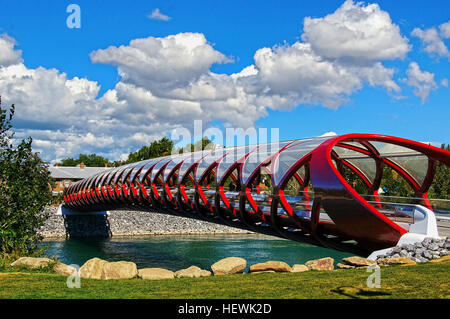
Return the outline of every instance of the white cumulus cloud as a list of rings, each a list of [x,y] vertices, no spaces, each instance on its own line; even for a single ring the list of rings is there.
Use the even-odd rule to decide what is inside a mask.
[[[343,58],[366,60],[382,60],[389,59],[404,58],[410,49],[407,38],[401,35],[399,27],[392,23],[391,19],[388,13],[381,10],[378,4],[371,4],[364,6],[362,2],[355,3],[353,0],[347,0],[344,4],[333,13],[322,18],[305,18],[304,23],[304,32],[301,38],[310,44],[315,53],[323,57],[335,59]]]
[[[437,30],[434,28],[423,30],[419,28],[415,28],[412,32],[412,35],[420,38],[424,46],[424,50],[431,55],[435,55],[445,57],[450,57],[450,54],[448,48],[442,40]]]
[[[446,39],[450,38],[450,21],[444,23],[439,26],[440,32],[442,38]]]
[[[434,74],[426,71],[422,71],[419,66],[415,61],[409,64],[407,72],[407,84],[414,88],[413,92],[416,96],[420,97],[423,103],[425,102],[429,95],[431,91],[437,89],[437,85],[434,79]]]
[[[443,41],[450,38],[450,21],[449,21],[442,24],[437,28],[432,27],[432,28],[425,29],[415,28],[411,34],[416,37],[420,38],[426,52],[432,56],[439,57],[446,57],[450,60],[450,54],[449,50],[447,46]]]
[[[161,38],[151,37],[133,40],[126,46],[116,47],[112,46],[106,49],[96,50],[90,54],[91,60],[95,63],[111,64],[117,66],[123,82],[129,83],[144,87],[149,89],[163,91],[181,86],[187,85],[190,81],[198,79],[201,75],[207,73],[212,64],[217,63],[223,63],[231,61],[225,55],[220,52],[215,50],[207,41],[204,35],[200,33],[181,33]]]
[[[41,67],[34,69],[29,69],[23,64],[15,64],[10,66],[0,68],[0,90],[4,102],[16,105],[18,119],[34,122],[58,124],[64,124],[79,121],[85,119],[96,111],[93,101],[96,97],[99,91],[99,87],[96,82],[78,78],[68,79],[66,74],[62,73],[55,69],[46,69]]]
[[[0,34],[0,67],[3,67],[23,62],[21,50],[15,50],[16,40],[10,37],[6,34],[2,34],[1,36]]]

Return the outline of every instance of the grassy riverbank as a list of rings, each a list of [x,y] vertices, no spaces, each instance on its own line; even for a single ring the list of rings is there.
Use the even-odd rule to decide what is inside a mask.
[[[66,277],[43,271],[33,272],[23,270],[14,272],[0,272],[0,298],[158,298],[162,299],[189,298],[272,298],[276,299],[319,298],[450,298],[450,262],[435,263],[431,263],[412,266],[390,266],[381,268],[381,288],[370,289],[366,287],[366,280],[370,274],[364,269],[355,269],[318,272],[314,271],[299,273],[278,273],[244,274],[195,278],[184,278],[150,281],[140,279],[118,280],[103,280],[81,279],[81,288],[68,289],[66,285]]]

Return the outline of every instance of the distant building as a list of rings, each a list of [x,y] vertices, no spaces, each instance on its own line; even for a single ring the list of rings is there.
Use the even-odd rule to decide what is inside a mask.
[[[53,195],[57,195],[64,191],[64,189],[68,187],[72,184],[80,180],[91,176],[98,173],[103,172],[110,169],[106,164],[105,167],[87,167],[82,163],[74,167],[64,166],[60,166],[57,164],[54,166],[49,166],[48,168],[50,172],[51,177],[55,180],[55,186],[52,190]]]

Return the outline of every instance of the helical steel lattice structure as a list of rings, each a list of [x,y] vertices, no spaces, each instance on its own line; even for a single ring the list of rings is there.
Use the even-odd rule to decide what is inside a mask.
[[[174,155],[151,159],[111,169],[75,183],[66,189],[64,195],[64,206],[69,209],[84,212],[130,208],[137,210],[149,210],[208,220],[261,233],[268,234],[330,248],[364,254],[374,250],[394,246],[402,235],[408,232],[415,219],[407,210],[386,201],[379,193],[384,169],[391,168],[397,177],[403,179],[414,192],[411,203],[421,205],[432,210],[433,206],[427,195],[439,162],[450,167],[450,152],[419,142],[390,136],[370,134],[347,134],[294,140],[282,142],[226,148]],[[355,175],[365,187],[364,193],[357,192],[354,187],[345,177],[345,173]]]

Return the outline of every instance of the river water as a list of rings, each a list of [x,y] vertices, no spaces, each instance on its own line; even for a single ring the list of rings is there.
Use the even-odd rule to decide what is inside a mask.
[[[264,235],[250,234],[242,235],[178,235],[99,239],[46,240],[42,243],[48,247],[46,255],[55,256],[63,263],[81,265],[90,258],[96,257],[110,261],[118,261],[122,260],[135,262],[139,268],[150,267],[157,267],[164,268],[174,271],[194,265],[207,269],[215,262],[223,258],[234,256],[245,258],[248,266],[260,262],[271,260],[283,261],[291,265],[296,264],[303,264],[309,260],[327,257],[335,258],[335,263],[339,262],[342,258],[350,256],[350,254],[297,242]]]

